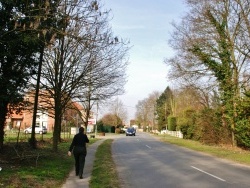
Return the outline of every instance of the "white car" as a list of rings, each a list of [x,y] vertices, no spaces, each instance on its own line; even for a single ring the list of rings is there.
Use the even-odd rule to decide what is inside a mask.
[[[48,133],[47,132],[47,128],[44,126],[36,126],[35,129],[35,133],[44,134]],[[24,129],[24,132],[25,134],[32,133],[32,127],[27,127],[29,128]]]

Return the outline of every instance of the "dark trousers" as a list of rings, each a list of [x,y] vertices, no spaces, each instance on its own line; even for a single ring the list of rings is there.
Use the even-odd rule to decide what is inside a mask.
[[[80,178],[83,174],[83,171],[85,163],[85,158],[87,153],[86,151],[86,147],[80,147],[76,146],[75,148],[74,146],[73,155],[74,153],[75,163],[75,170],[77,176],[78,174]]]

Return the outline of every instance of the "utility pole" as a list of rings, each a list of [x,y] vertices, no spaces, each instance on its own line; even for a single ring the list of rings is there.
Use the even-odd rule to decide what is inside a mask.
[[[99,109],[98,103],[98,99],[97,102],[97,107],[96,118],[95,131],[95,139],[97,135],[97,127],[98,113],[98,107]]]

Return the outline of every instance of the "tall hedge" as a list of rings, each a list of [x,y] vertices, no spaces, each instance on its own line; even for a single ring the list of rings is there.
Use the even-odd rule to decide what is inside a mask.
[[[176,117],[170,116],[168,118],[168,130],[171,131],[176,131],[177,121]]]

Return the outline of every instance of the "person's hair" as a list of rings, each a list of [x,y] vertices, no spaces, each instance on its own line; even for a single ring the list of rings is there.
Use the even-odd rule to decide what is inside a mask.
[[[79,128],[79,133],[83,133],[84,132],[84,128],[82,127]]]

